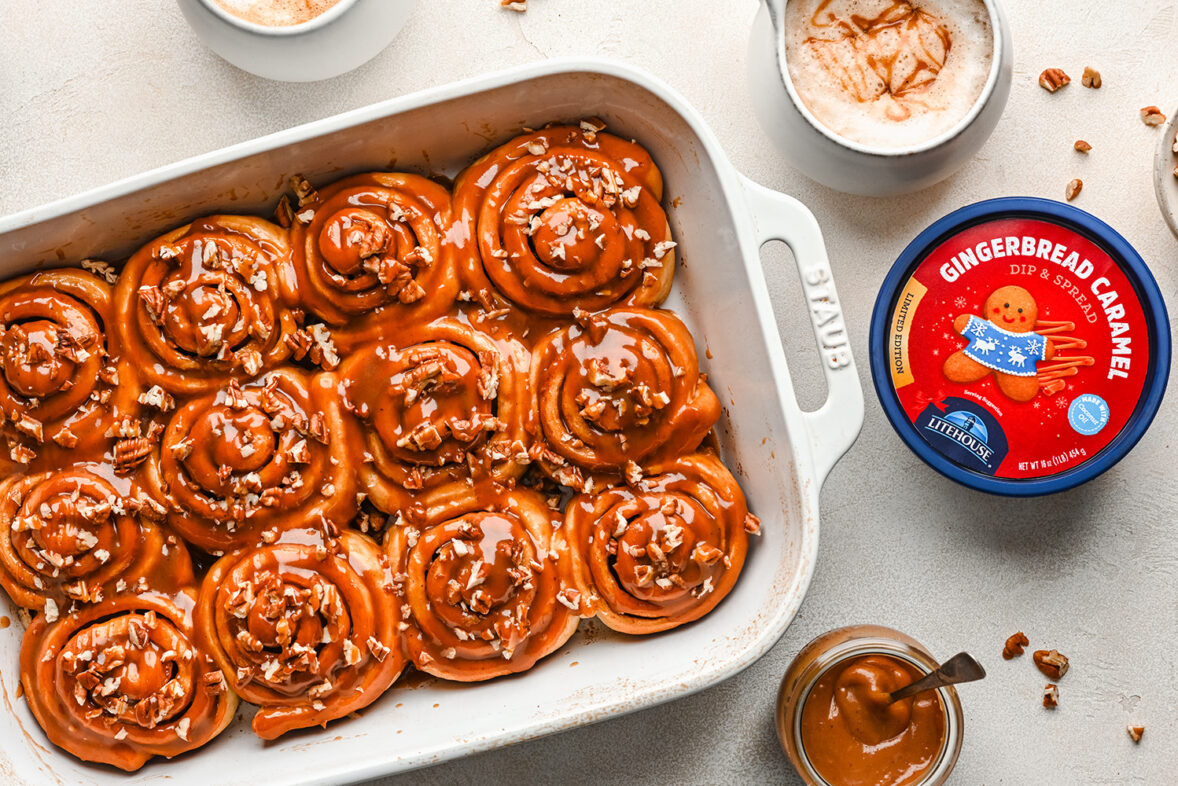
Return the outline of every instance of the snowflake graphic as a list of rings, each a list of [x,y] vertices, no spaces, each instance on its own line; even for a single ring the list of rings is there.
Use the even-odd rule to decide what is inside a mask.
[[[986,324],[980,321],[976,321],[969,329],[969,332],[975,336],[980,337],[984,336],[987,331]]]
[[[966,298],[962,296],[958,296],[954,301],[955,307],[963,309],[968,305]]]
[[[941,350],[937,349],[933,349],[935,350],[932,350],[932,355],[935,356],[939,356]]]
[[[1033,402],[1033,408],[1036,409],[1040,409],[1041,407],[1041,403],[1038,399]]]
[[[1056,407],[1060,409],[1064,409],[1068,407],[1070,402],[1068,402],[1065,398],[1061,397],[1061,398],[1056,399],[1055,403]]]

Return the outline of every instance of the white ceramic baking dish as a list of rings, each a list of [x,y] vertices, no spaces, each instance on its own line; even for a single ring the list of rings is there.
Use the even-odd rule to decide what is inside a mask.
[[[395,688],[358,717],[264,745],[241,720],[206,748],[172,762],[158,760],[132,776],[81,764],[50,745],[16,695],[19,625],[0,632],[0,736],[0,781],[19,784],[338,783],[409,769],[583,725],[673,699],[717,683],[751,664],[777,641],[797,611],[811,577],[818,540],[820,487],[831,468],[853,441],[863,421],[863,400],[819,228],[809,211],[792,198],[764,189],[736,173],[702,119],[678,94],[640,71],[604,60],[563,60],[536,64],[399,98],[198,157],[0,220],[0,273],[4,276],[92,256],[119,257],[164,230],[217,210],[269,213],[295,171],[321,183],[364,169],[403,169],[452,176],[461,165],[528,125],[595,115],[607,120],[610,131],[639,140],[650,150],[666,177],[666,204],[682,260],[669,305],[682,314],[711,358],[703,362],[726,407],[720,430],[722,449],[763,522],[763,537],[755,542],[737,588],[709,617],[681,629],[645,638],[621,637],[587,621],[567,646],[526,674],[471,687],[435,682]],[[825,368],[830,397],[819,410],[803,413],[796,402],[761,267],[759,247],[772,238],[788,242],[797,261]]]

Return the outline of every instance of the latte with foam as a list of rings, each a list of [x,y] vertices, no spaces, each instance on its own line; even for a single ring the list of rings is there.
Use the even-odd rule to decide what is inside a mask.
[[[246,21],[265,26],[276,27],[297,25],[310,21],[334,7],[341,0],[215,0],[218,6],[230,14]]]
[[[824,126],[843,138],[872,147],[896,149],[924,143],[950,130],[969,113],[983,92],[994,58],[993,32],[988,11],[981,0],[790,0],[786,5],[784,32],[788,70],[795,88],[805,106]]]

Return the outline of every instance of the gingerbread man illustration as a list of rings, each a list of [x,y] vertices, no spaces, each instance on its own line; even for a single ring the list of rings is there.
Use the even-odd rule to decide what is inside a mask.
[[[984,303],[983,316],[964,314],[954,320],[954,329],[969,341],[968,346],[948,357],[943,366],[943,374],[949,381],[966,384],[978,381],[993,373],[998,388],[1009,398],[1018,402],[1028,402],[1039,393],[1041,384],[1037,363],[1054,358],[1056,350],[1051,339],[1038,332],[1038,308],[1035,299],[1027,290],[1017,286],[1004,286],[993,292]]]

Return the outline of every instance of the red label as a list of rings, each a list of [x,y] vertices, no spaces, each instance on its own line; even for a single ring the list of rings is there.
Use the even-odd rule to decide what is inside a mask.
[[[1142,396],[1149,365],[1149,335],[1141,303],[1121,267],[1100,247],[1071,229],[1039,219],[1000,219],[966,229],[938,246],[920,263],[899,294],[891,319],[887,353],[892,382],[907,416],[927,443],[955,463],[983,474],[1012,479],[1045,477],[1071,469],[1099,453],[1123,429]]]

